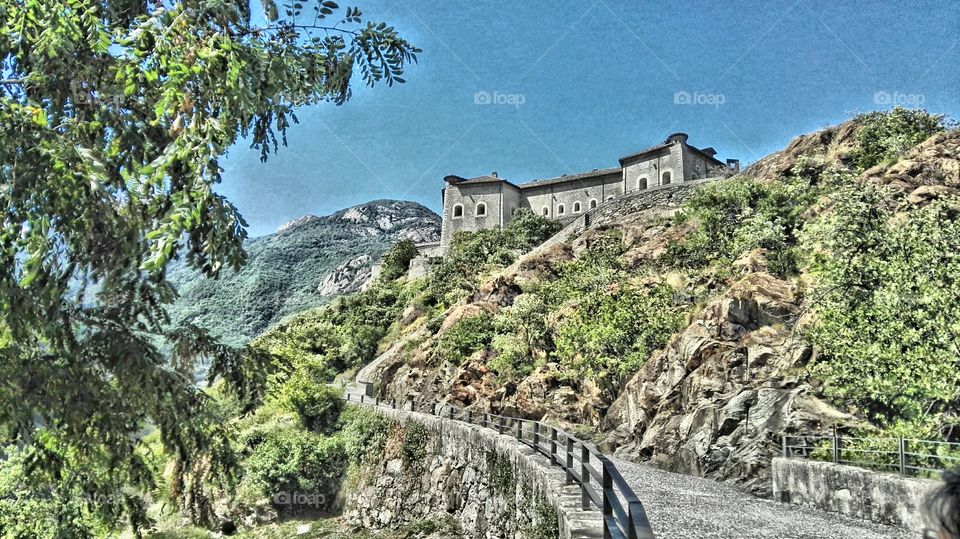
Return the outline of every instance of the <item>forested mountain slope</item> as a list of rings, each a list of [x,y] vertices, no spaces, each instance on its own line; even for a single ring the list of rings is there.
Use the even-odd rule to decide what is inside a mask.
[[[252,239],[247,243],[248,263],[238,272],[227,272],[216,280],[201,278],[197,273],[181,266],[175,269],[170,278],[181,294],[170,310],[174,323],[191,322],[206,329],[232,344],[242,344],[284,316],[326,303],[340,294],[357,291],[371,277],[371,269],[389,247],[406,238],[416,242],[435,241],[439,238],[440,218],[427,208],[412,202],[380,200],[349,208],[325,217],[308,215],[283,225],[276,233]]]

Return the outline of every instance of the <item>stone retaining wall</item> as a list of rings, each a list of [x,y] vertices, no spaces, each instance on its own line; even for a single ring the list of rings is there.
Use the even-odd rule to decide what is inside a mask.
[[[679,208],[682,203],[693,191],[696,186],[725,178],[716,177],[652,187],[642,190],[634,191],[618,197],[582,214],[566,224],[562,230],[538,247],[534,251],[565,241],[582,233],[589,227],[611,223],[623,216],[638,212],[655,208],[662,208],[666,210]]]
[[[919,531],[924,527],[922,504],[926,496],[936,485],[935,481],[902,477],[898,475],[825,462],[798,459],[774,458],[772,465],[773,493],[775,499],[801,505],[807,505],[875,522],[900,526]]]
[[[388,528],[447,515],[453,516],[469,538],[587,538],[603,536],[601,515],[597,510],[581,511],[579,486],[565,484],[565,473],[558,467],[551,466],[549,460],[508,435],[500,435],[494,430],[425,414],[386,408],[375,409],[395,422],[382,459],[372,467],[363,468],[348,486],[344,504],[345,515],[352,522],[367,528]],[[408,458],[412,451],[418,458]]]

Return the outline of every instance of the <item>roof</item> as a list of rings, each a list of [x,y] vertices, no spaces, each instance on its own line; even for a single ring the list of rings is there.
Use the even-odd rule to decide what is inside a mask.
[[[671,142],[666,142],[659,144],[637,152],[628,155],[620,158],[619,160],[621,164],[625,161],[631,159],[643,156],[651,153],[655,153],[660,151],[669,147],[674,143]]]
[[[454,175],[449,175],[444,177],[444,181],[448,183],[457,185],[472,184],[497,183],[505,183],[516,188],[520,188],[517,185],[507,180],[494,176],[487,175],[471,178],[464,178]]]
[[[622,169],[619,167],[614,168],[598,169],[588,172],[569,175],[564,175],[556,177],[528,182],[519,185],[520,189],[524,189],[556,184],[602,176],[607,174],[620,173]]]

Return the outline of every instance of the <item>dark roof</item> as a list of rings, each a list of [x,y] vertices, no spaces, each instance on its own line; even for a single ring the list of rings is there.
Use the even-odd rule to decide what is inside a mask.
[[[620,158],[619,160],[621,164],[626,160],[635,158],[643,156],[651,153],[655,153],[660,151],[668,147],[674,143],[671,142],[665,142],[646,149],[628,155]]]
[[[615,168],[599,169],[588,172],[569,175],[564,175],[556,177],[528,182],[520,184],[519,188],[524,189],[556,184],[585,179],[621,172],[621,168],[617,167]]]
[[[471,178],[464,178],[454,175],[449,175],[443,178],[445,182],[456,185],[472,184],[497,183],[501,182],[519,189],[517,185],[505,179],[493,176],[487,175]]]

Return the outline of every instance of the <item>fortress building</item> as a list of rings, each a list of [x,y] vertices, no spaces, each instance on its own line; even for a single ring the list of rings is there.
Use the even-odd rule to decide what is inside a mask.
[[[459,231],[474,231],[504,226],[511,221],[516,210],[525,208],[545,217],[566,222],[624,194],[670,184],[726,176],[739,170],[739,161],[732,159],[722,162],[715,158],[717,152],[711,147],[700,149],[687,143],[688,137],[686,133],[674,133],[662,143],[620,158],[616,167],[516,184],[498,176],[497,172],[474,178],[465,178],[453,175],[444,177],[442,228],[440,245],[435,247],[441,253],[446,251],[455,233]]]

